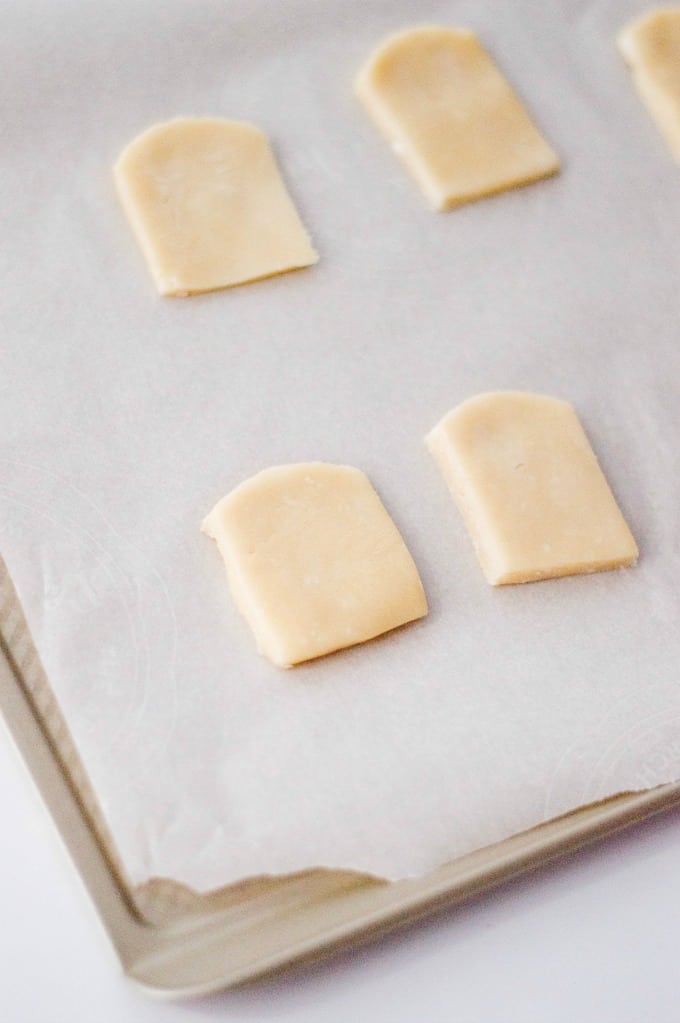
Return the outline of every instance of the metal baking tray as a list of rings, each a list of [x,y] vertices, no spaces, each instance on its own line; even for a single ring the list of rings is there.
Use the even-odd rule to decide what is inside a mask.
[[[322,956],[414,922],[435,911],[469,899],[503,881],[680,803],[680,783],[623,795],[582,809],[449,863],[424,877],[389,883],[362,875],[321,870],[280,877],[255,878],[202,897],[166,881],[152,882],[135,891],[128,883],[48,684],[6,566],[0,558],[0,710],[100,916],[126,974],[147,991],[171,997],[203,994],[249,980],[292,963]]]

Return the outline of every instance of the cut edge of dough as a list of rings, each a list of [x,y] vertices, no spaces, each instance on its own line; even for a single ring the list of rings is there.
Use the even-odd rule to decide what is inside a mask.
[[[201,124],[239,129],[269,144],[268,135],[256,125],[248,121],[210,116],[178,116],[164,121],[155,123],[137,134],[124,146],[113,166],[114,175],[122,169],[125,162],[135,155],[137,150],[156,137],[171,134],[176,129],[180,129],[186,125]]]
[[[669,15],[674,16],[680,16],[680,7],[657,7],[646,11],[626,22],[616,35],[616,42],[619,50],[628,64],[632,65],[637,55],[636,39],[638,31],[643,30]]]
[[[147,233],[142,229],[137,216],[136,207],[129,190],[125,167],[129,147],[127,147],[113,166],[113,177],[117,193],[125,214],[126,219],[141,252],[148,271],[152,278],[157,290],[161,296],[169,296],[186,297],[188,292],[180,290],[174,290],[168,285],[159,269],[153,244]]]
[[[497,585],[499,569],[490,562],[478,540],[479,524],[487,521],[488,517],[484,503],[478,501],[473,493],[468,492],[463,484],[464,473],[453,456],[445,434],[448,418],[457,410],[453,409],[438,422],[425,436],[424,442],[440,471],[450,495],[459,512],[479,565],[487,582],[492,585]]]
[[[468,197],[452,198],[445,192],[434,185],[428,169],[417,150],[409,147],[408,157],[395,148],[400,141],[398,123],[390,109],[381,102],[379,92],[372,88],[377,73],[383,64],[399,53],[402,47],[413,39],[443,32],[457,41],[465,39],[480,42],[473,30],[430,24],[422,24],[393,32],[373,49],[355,76],[354,92],[369,114],[380,133],[411,171],[431,208],[437,212],[443,212],[483,197],[484,193]]]
[[[546,142],[547,146],[551,149],[552,156],[541,168],[537,168],[534,172],[525,174],[521,179],[510,184],[502,183],[495,186],[486,186],[482,189],[471,191],[463,196],[445,196],[437,207],[438,212],[445,212],[470,203],[476,202],[499,195],[503,193],[527,187],[538,182],[554,177],[561,172],[561,161],[556,151]]]
[[[201,530],[209,536],[214,539],[214,535],[211,531],[211,519],[220,507],[229,504],[240,495],[251,490],[255,491],[268,480],[280,479],[282,482],[287,477],[301,471],[314,472],[318,470],[327,468],[344,471],[349,475],[359,476],[368,479],[365,473],[355,466],[342,463],[333,463],[316,460],[318,461],[284,463],[266,467],[241,481],[219,500],[203,520]]]
[[[440,470],[462,518],[486,581],[494,587],[534,582],[580,574],[589,574],[631,567],[637,563],[639,556],[639,547],[623,515],[619,510],[632,542],[633,552],[629,557],[595,559],[584,567],[566,564],[555,570],[530,572],[505,569],[487,557],[478,540],[479,525],[488,520],[484,503],[478,501],[468,492],[463,484],[465,473],[452,456],[451,448],[446,442],[446,427],[453,421],[466,418],[468,414],[491,399],[506,397],[510,401],[529,398],[561,406],[575,416],[617,509],[618,504],[571,401],[537,392],[509,390],[483,392],[466,399],[447,412],[425,436],[424,441]]]
[[[532,184],[557,175],[562,167],[560,156],[538,127],[515,89],[483,45],[478,35],[472,29],[431,24],[424,24],[394,32],[375,47],[357,73],[354,83],[355,94],[369,113],[383,137],[412,172],[427,201],[436,212],[447,212],[464,205]],[[389,108],[380,102],[380,97],[372,87],[376,75],[382,65],[398,54],[402,47],[414,39],[435,33],[445,33],[455,42],[472,41],[477,44],[500,74],[515,97],[546,147],[546,159],[543,165],[512,184],[503,182],[491,187],[481,187],[464,194],[451,195],[447,190],[439,188],[433,183],[428,167],[424,164],[418,151],[409,147],[408,157],[395,147],[399,140],[398,125]]]
[[[316,461],[279,464],[263,469],[239,483],[215,504],[201,522],[201,531],[216,542],[224,563],[231,596],[238,610],[249,626],[254,636],[258,652],[279,668],[289,669],[301,663],[322,658],[347,647],[340,645],[314,657],[292,660],[284,655],[278,641],[262,624],[262,617],[259,613],[256,600],[251,593],[245,577],[241,577],[241,586],[235,586],[234,581],[239,575],[235,568],[239,558],[232,557],[228,543],[223,543],[215,524],[219,520],[221,511],[229,506],[240,496],[249,491],[256,491],[264,483],[278,477],[282,479],[301,470],[314,471],[327,468],[360,478],[367,483],[385,514],[392,523],[407,556],[410,560],[419,588],[420,603],[409,616],[386,630],[381,630],[349,645],[358,646],[420,620],[429,614],[428,602],[417,565],[396,524],[367,475],[360,469],[349,464]],[[248,597],[242,600],[240,594]]]
[[[415,38],[425,37],[439,33],[444,33],[457,41],[468,40],[473,40],[481,45],[479,38],[473,30],[459,27],[447,26],[431,23],[424,23],[395,31],[384,38],[370,53],[359,70],[355,78],[355,91],[363,91],[369,81],[373,78],[381,63],[397,53],[404,44]]]
[[[568,577],[574,575],[589,575],[607,571],[624,570],[635,565],[639,556],[636,543],[636,552],[629,557],[621,558],[599,559],[586,563],[566,564],[550,571],[523,572],[519,571],[505,571],[497,573],[493,578],[487,577],[490,584],[496,587],[544,581],[551,579]]]
[[[200,288],[187,289],[179,286],[170,279],[164,277],[160,278],[153,274],[159,294],[164,298],[186,298],[194,296],[205,295],[228,290],[244,285],[251,284],[277,277],[315,265],[320,259],[318,252],[310,245],[313,258],[307,259],[303,262],[295,263],[288,262],[283,266],[255,276],[249,276],[229,283]]]
[[[574,407],[568,400],[545,394],[541,392],[526,391],[509,389],[505,390],[485,391],[463,400],[442,416],[433,429],[431,433],[454,419],[462,419],[470,412],[490,401],[496,401],[502,398],[510,404],[517,401],[523,401],[527,399],[538,402],[544,402],[553,405],[558,405],[568,409],[575,414]]]
[[[218,501],[201,523],[201,531],[216,542],[223,563],[230,594],[236,608],[250,629],[253,636],[258,653],[276,666],[285,669],[292,667],[292,663],[283,653],[273,633],[267,629],[266,624],[258,610],[257,601],[253,595],[247,579],[240,571],[238,558],[234,557],[229,542],[228,532],[225,536],[216,526],[220,519],[222,511],[229,506],[237,487]]]
[[[137,215],[136,206],[129,191],[126,170],[149,141],[172,133],[174,129],[197,123],[239,129],[257,139],[272,151],[271,143],[267,133],[251,122],[210,116],[191,117],[179,116],[155,124],[145,129],[128,142],[119,155],[112,168],[115,186],[129,224],[159,293],[163,297],[183,298],[225,290],[245,284],[254,283],[314,265],[319,262],[320,256],[299,214],[298,218],[300,227],[308,246],[308,254],[299,262],[287,262],[282,267],[226,284],[219,284],[205,288],[189,289],[182,287],[172,278],[163,273],[159,267],[152,239],[142,228]],[[272,157],[286,192],[289,190],[273,152]],[[291,196],[290,200],[297,214],[297,207]]]
[[[616,45],[620,53],[628,66],[632,67],[636,58],[636,32],[640,28],[649,20],[649,12],[648,12],[627,22],[618,32],[616,36]]]
[[[633,84],[649,116],[664,140],[676,162],[680,163],[680,120],[678,116],[677,103],[669,94],[646,75],[640,65],[640,49],[638,36],[657,21],[669,16],[680,19],[680,7],[673,8],[657,8],[647,12],[629,22],[621,29],[616,38],[617,47],[630,71]],[[675,119],[677,123],[676,130],[669,126]],[[663,114],[663,108],[668,108],[668,119]]]

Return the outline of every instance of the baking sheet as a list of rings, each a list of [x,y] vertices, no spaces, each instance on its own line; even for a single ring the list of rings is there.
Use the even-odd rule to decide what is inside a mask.
[[[641,106],[612,43],[616,31],[639,7],[626,3],[504,4],[326,3],[85,4],[5,3],[1,57],[6,75],[2,191],[4,254],[0,493],[0,541],[48,673],[132,883],[164,875],[203,891],[249,875],[331,866],[397,877],[419,873],[589,801],[680,777],[677,574],[680,555],[678,456],[676,169]],[[367,472],[404,535],[421,572],[432,610],[428,619],[375,642],[286,673],[255,655],[251,637],[231,604],[217,551],[197,527],[217,497],[267,464],[306,459],[354,463]],[[447,409],[472,394],[497,387],[557,394],[574,402],[642,550],[636,569],[495,591],[487,587],[422,436]],[[109,167],[131,136],[156,121],[184,113],[252,119],[270,134],[283,172],[322,258],[316,268],[202,298],[173,302],[156,297],[113,192]],[[381,35],[423,20],[476,28],[565,162],[560,178],[442,215],[433,214],[350,94],[353,73]]]

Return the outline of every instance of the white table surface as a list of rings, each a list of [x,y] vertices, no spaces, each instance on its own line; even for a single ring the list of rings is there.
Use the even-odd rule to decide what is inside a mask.
[[[0,729],[0,803],[4,820],[0,858],[0,1017],[4,1023],[155,1023],[175,1020],[190,1023],[211,1019],[234,1021],[359,1021],[478,1023],[591,1023],[679,1023],[678,943],[680,936],[680,809],[652,819],[620,835],[416,927],[361,950],[243,989],[196,1001],[173,1004],[151,1000],[125,979],[76,875],[6,731]]]

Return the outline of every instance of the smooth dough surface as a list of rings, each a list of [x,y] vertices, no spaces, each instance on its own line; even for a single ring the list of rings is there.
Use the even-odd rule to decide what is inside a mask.
[[[162,295],[186,295],[232,286],[309,265],[318,258],[283,182],[266,136],[252,124],[220,119],[176,119],[150,128],[128,145],[113,168],[118,193],[158,289]]]
[[[423,27],[407,30],[388,39],[376,50],[357,76],[356,91],[367,111],[415,177],[430,204],[441,210],[551,175],[559,170],[559,158],[531,121],[519,99],[471,31],[437,27]]]
[[[668,144],[676,159],[680,163],[680,7],[652,10],[626,26],[619,35],[618,42],[621,53],[631,68],[635,85],[648,110]]]
[[[427,603],[417,569],[397,529],[366,476],[356,468],[322,463],[302,463],[269,468],[250,478],[217,503],[205,520],[202,529],[216,540],[225,563],[233,598],[253,631],[259,651],[280,667],[287,667],[372,638],[427,614]]]
[[[545,578],[598,571],[630,565],[637,559],[638,550],[571,404],[551,397],[519,392],[496,392],[470,398],[446,415],[425,439],[439,466],[466,523],[486,579],[493,585],[527,582]]]

